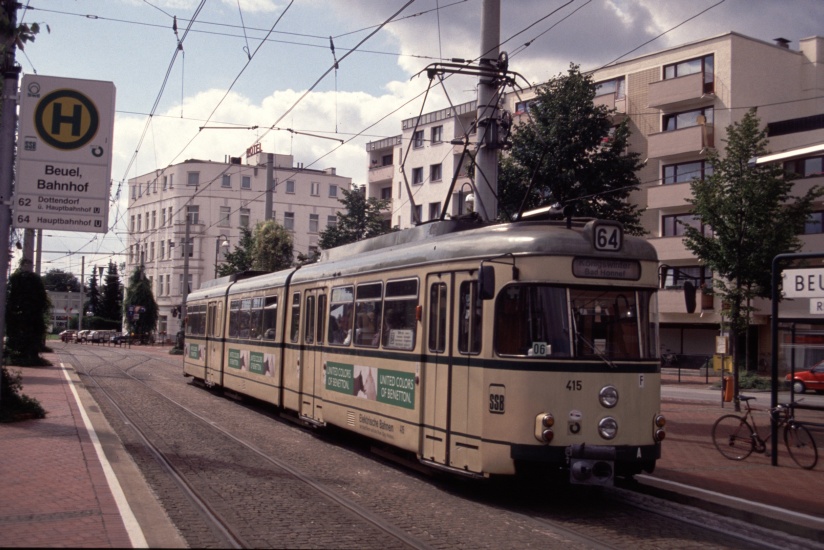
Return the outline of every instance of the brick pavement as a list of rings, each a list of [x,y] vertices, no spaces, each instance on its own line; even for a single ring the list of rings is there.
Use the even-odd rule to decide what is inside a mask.
[[[54,356],[49,356],[57,366],[21,369],[25,394],[38,399],[48,412],[47,418],[0,425],[0,547],[129,547],[133,544],[115,501],[69,385]],[[684,497],[692,503],[705,508],[710,505],[741,509],[748,520],[779,518],[782,528],[797,526],[808,533],[824,533],[824,459],[813,472],[798,468],[782,450],[778,467],[771,466],[769,456],[753,455],[744,462],[728,461],[712,445],[710,432],[713,421],[733,408],[687,399],[665,399],[661,409],[669,421],[661,458],[653,475],[639,477],[641,485]],[[139,347],[141,350],[168,356],[168,348]],[[702,381],[686,381],[697,388],[706,387]],[[768,402],[766,395],[758,402],[763,409]],[[665,383],[675,383],[675,378],[665,376]],[[747,501],[764,505],[753,509]],[[728,497],[718,500],[716,494]]]

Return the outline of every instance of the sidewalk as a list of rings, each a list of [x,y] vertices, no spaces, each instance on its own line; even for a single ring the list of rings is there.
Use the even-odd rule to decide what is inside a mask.
[[[69,383],[66,373],[76,383],[75,372],[62,370],[55,355],[46,355],[56,366],[32,368],[9,367],[22,372],[24,393],[39,400],[48,412],[47,418],[0,425],[0,547],[185,547],[185,543],[173,526],[96,405],[83,388]],[[719,416],[733,411],[729,403],[723,410],[719,403],[704,403],[688,399],[664,399],[661,410],[668,420],[662,456],[654,473],[637,477],[640,487],[707,510],[716,510],[743,520],[824,542],[824,457],[813,472],[798,468],[782,448],[778,467],[771,466],[769,456],[753,455],[743,462],[727,461],[713,446],[710,433],[712,425]],[[681,387],[707,388],[703,377],[682,378]],[[142,352],[152,350],[168,356],[168,348],[141,347]],[[106,479],[111,463],[117,476],[116,483]],[[664,374],[664,384],[677,384],[677,376]],[[93,436],[86,427],[84,414],[94,423]],[[105,450],[106,461],[99,458],[95,445]],[[824,447],[822,432],[815,432],[820,447]],[[82,412],[78,405],[75,390],[84,406]],[[759,408],[765,408],[767,399],[758,401]]]
[[[61,368],[56,356],[47,353],[46,357],[55,365],[50,367],[8,367],[22,373],[23,393],[38,400],[48,413],[45,419],[23,421],[0,425],[0,547],[101,547],[106,548],[151,547],[186,547],[185,543],[157,502],[138,470],[90,396],[78,383],[74,370]],[[94,424],[93,432],[86,427]]]

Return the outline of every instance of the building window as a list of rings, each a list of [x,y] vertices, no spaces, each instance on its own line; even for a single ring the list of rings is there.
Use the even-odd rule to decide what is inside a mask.
[[[193,274],[188,274],[188,287],[187,294],[192,292],[192,288],[193,278]],[[183,274],[179,274],[179,286],[180,294],[183,294],[184,287],[183,282]]]
[[[665,289],[679,289],[683,288],[685,282],[690,281],[697,287],[705,286],[706,287],[711,287],[712,275],[712,270],[706,266],[674,266],[666,271],[666,275],[663,283]]]
[[[678,63],[664,66],[664,79],[671,79],[702,72],[704,76],[704,93],[710,93],[714,92],[714,55],[708,55],[703,57],[680,62]]]
[[[319,196],[320,194],[320,183],[318,182],[311,182],[311,196]]]
[[[199,224],[199,205],[187,205],[186,210],[187,208],[187,218],[189,224]]]
[[[689,226],[699,230],[703,229],[699,218],[690,213],[691,214],[670,215],[662,216],[662,237],[684,236],[685,232],[685,226]]]
[[[171,274],[167,274],[166,276],[165,295],[170,295],[171,285],[170,280],[171,282]]]
[[[286,183],[286,193],[289,194],[294,194],[295,192],[295,181],[291,180],[287,180]]]
[[[818,212],[812,212],[807,219],[805,223],[804,230],[804,234],[819,234],[824,233],[824,212],[820,211]]]
[[[412,168],[412,184],[423,184],[423,167]]]
[[[383,155],[382,158],[382,166],[388,166],[392,164],[393,162],[393,157],[392,153],[387,155]]]
[[[329,198],[337,198],[338,194],[338,186],[333,184],[330,184],[329,189],[329,195],[328,193]]]
[[[162,181],[162,189],[165,190],[168,188],[168,178],[167,176],[163,176]]]
[[[149,257],[149,261],[154,261],[155,257],[155,244],[156,243],[153,242],[149,243],[149,253],[150,251]]]
[[[698,126],[701,115],[706,118],[702,121],[709,126],[713,123],[713,107],[708,108],[698,109],[686,112],[664,115],[663,120],[663,131],[672,131],[684,128]]]
[[[181,257],[185,257],[186,251],[188,251],[188,256],[191,258],[194,254],[194,241],[195,243],[194,237],[190,237],[188,246],[185,245],[185,239],[181,239]]]
[[[156,227],[157,213],[156,211],[152,211],[151,216],[151,229],[155,229]]]
[[[411,214],[413,223],[420,223],[422,220],[422,205],[413,205]]]
[[[380,198],[383,200],[391,200],[392,198],[392,191],[391,187],[384,187],[383,189],[382,187],[380,194]]]
[[[142,214],[138,214],[137,217],[137,232],[141,232],[142,230]]]
[[[162,240],[158,242],[160,246],[159,248],[159,252],[160,258],[161,260],[165,259],[165,254],[166,246],[165,248],[166,240]]]
[[[294,212],[284,212],[284,228],[289,231],[294,231]]]
[[[435,164],[430,166],[430,181],[440,181],[442,178],[442,164]]]
[[[332,228],[336,227],[337,223],[337,216],[335,215],[329,215],[331,216],[327,216],[327,228]]]
[[[309,233],[318,233],[319,227],[319,215],[315,214],[310,214],[309,219]]]
[[[815,177],[824,175],[824,157],[820,156],[792,160],[784,163],[784,171],[788,178],[798,178]]]
[[[662,166],[662,181],[664,185],[677,183],[690,182],[696,179],[702,180],[712,175],[712,166],[705,161],[697,161],[693,162],[683,163]]]
[[[431,143],[441,143],[443,140],[443,126],[436,126],[431,128]]]
[[[135,231],[135,226],[136,228],[135,221],[135,217],[133,214],[131,217],[130,228],[130,230],[133,234]]]
[[[168,210],[168,223],[170,226],[173,225],[173,207],[170,206]]]
[[[240,208],[239,213],[239,223],[241,227],[249,228],[250,216],[250,210],[247,208]]]
[[[241,179],[241,188],[244,189],[251,189],[251,177],[249,176],[242,176]]]
[[[220,216],[219,220],[218,225],[223,226],[230,226],[230,221],[231,207],[227,206],[220,206]]]
[[[192,186],[198,186],[199,184],[199,172],[188,172],[187,175],[187,185]]]
[[[413,135],[413,148],[419,148],[423,147],[424,139],[424,130],[417,130]]]
[[[167,221],[167,212],[165,208],[161,208],[161,227],[167,226],[166,225]]]
[[[437,220],[440,216],[441,205],[440,202],[429,203],[429,220]]]
[[[602,82],[596,83],[596,97],[610,94],[614,94],[615,99],[620,99],[625,97],[625,78],[622,77],[617,78]]]
[[[173,183],[174,181],[174,174],[170,174],[169,177],[169,189],[173,189],[174,185]]]
[[[230,188],[231,186],[231,175],[227,174],[223,174],[222,178],[222,182],[221,186],[225,188]]]

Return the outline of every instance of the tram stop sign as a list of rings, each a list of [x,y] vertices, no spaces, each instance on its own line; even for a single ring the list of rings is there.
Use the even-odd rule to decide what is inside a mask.
[[[16,227],[103,233],[107,232],[115,101],[115,86],[110,82],[72,79],[26,74],[22,79],[17,165],[12,224]]]

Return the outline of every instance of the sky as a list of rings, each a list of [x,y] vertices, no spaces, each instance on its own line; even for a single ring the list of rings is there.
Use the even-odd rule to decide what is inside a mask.
[[[91,265],[125,261],[127,246],[125,215],[128,180],[188,159],[222,161],[228,156],[240,156],[258,140],[264,152],[291,154],[308,169],[334,168],[357,184],[367,183],[366,143],[401,133],[401,119],[476,99],[476,82],[472,77],[458,76],[431,90],[424,104],[427,65],[456,58],[475,59],[480,55],[481,0],[22,0],[17,21],[41,24],[41,33],[16,56],[23,73],[113,82],[116,88],[111,202],[108,234],[44,231],[41,272],[58,268],[80,275],[81,256],[85,256],[87,279]],[[782,36],[797,50],[799,39],[824,34],[824,0],[501,0],[500,49],[509,53],[509,68],[536,85],[566,71],[572,62],[587,72],[613,62],[734,31],[766,42]]]

